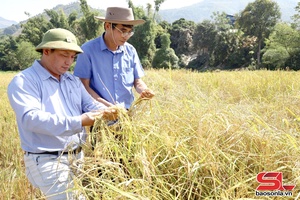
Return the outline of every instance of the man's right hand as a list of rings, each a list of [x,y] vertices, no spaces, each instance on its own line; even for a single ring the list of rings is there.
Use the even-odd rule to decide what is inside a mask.
[[[82,126],[92,126],[94,124],[95,120],[96,117],[102,114],[102,112],[100,111],[96,111],[94,112],[87,112],[82,114],[81,116],[82,122]]]

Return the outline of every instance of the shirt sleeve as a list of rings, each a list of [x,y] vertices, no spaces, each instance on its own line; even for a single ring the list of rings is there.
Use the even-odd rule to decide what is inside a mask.
[[[92,71],[91,60],[89,58],[87,50],[85,50],[85,53],[78,54],[76,61],[76,63],[74,69],[74,75],[80,78],[83,78],[90,79],[92,75]]]
[[[26,79],[25,76],[21,75],[14,77],[8,87],[7,91],[9,100],[12,107],[15,112],[18,123],[19,128],[27,132],[33,132],[41,134],[50,135],[60,136],[64,135],[66,136],[75,134],[82,131],[81,120],[81,116],[64,116],[51,113],[43,111],[43,106],[40,93],[40,89],[37,83],[32,80]]]
[[[106,107],[105,105],[97,101],[88,93],[83,84],[79,84],[81,85],[82,96],[83,112],[88,112],[100,110],[105,109]]]
[[[138,55],[136,50],[132,45],[133,58],[134,74],[134,79],[138,79],[143,77],[145,74],[144,70],[141,63]]]

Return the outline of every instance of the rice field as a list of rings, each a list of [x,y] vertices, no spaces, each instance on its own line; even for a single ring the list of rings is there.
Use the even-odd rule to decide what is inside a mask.
[[[299,72],[289,71],[226,71],[199,73],[183,70],[147,70],[144,80],[151,89],[155,91],[156,96],[151,100],[137,101],[132,111],[132,116],[122,115],[120,119],[121,130],[110,129],[99,118],[84,149],[86,158],[81,174],[76,180],[76,188],[89,199],[187,200],[212,199],[297,199],[300,191],[300,150],[299,145],[300,127],[300,77]],[[15,72],[1,72],[0,95],[0,116],[1,122],[0,161],[0,199],[6,200],[33,199],[44,199],[38,191],[30,186],[24,173],[23,158],[23,153],[20,147],[18,133],[13,112],[8,102],[5,89]],[[261,172],[282,172],[283,178],[282,185],[296,185],[291,197],[273,196],[256,196],[256,188],[260,185],[255,177]]]

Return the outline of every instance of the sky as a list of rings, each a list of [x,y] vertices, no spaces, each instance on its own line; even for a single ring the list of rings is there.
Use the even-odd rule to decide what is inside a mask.
[[[18,22],[28,19],[28,16],[24,13],[26,12],[30,14],[30,16],[34,16],[41,13],[46,9],[51,9],[59,4],[63,4],[65,5],[74,2],[79,2],[79,0],[0,0],[0,17],[1,17],[7,20],[12,20]],[[106,10],[107,7],[112,7],[116,6],[123,7],[128,7],[127,0],[86,0],[88,5],[94,8],[98,9],[102,9]],[[189,6],[196,3],[203,1],[201,0],[165,0],[165,2],[161,5],[160,10],[164,9],[181,8],[179,7]],[[154,0],[132,0],[133,4],[137,6],[141,6],[146,7],[147,3],[154,5]]]

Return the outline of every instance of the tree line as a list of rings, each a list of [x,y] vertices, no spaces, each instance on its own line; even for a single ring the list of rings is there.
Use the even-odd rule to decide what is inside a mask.
[[[210,19],[197,23],[182,18],[172,23],[159,20],[158,12],[161,5],[166,0],[154,0],[154,9],[150,3],[145,8],[141,6],[135,6],[132,1],[128,0],[128,6],[133,9],[135,17],[147,21],[142,25],[136,26],[134,30],[135,34],[128,41],[136,47],[144,68],[160,68],[177,69],[182,68],[200,71],[207,71],[219,69],[225,70],[242,69],[240,68],[253,70],[262,68],[272,70],[284,69],[295,70],[300,70],[300,1],[295,8],[297,14],[292,17],[293,21],[289,23],[280,21],[281,16],[280,9],[276,2],[268,0],[257,0],[249,4],[239,13],[233,16],[227,14],[223,12],[214,12]],[[93,16],[104,16],[100,11],[91,9],[86,0],[80,0],[80,16],[76,9],[67,16],[64,11],[44,10],[47,16],[41,15],[30,18],[20,26],[22,31],[18,36],[6,35],[0,37],[0,71],[22,70],[30,66],[34,59],[38,59],[41,55],[33,49],[42,41],[43,33],[52,28],[64,28],[73,32],[77,36],[79,45],[100,35],[104,32],[103,22],[96,20]]]

